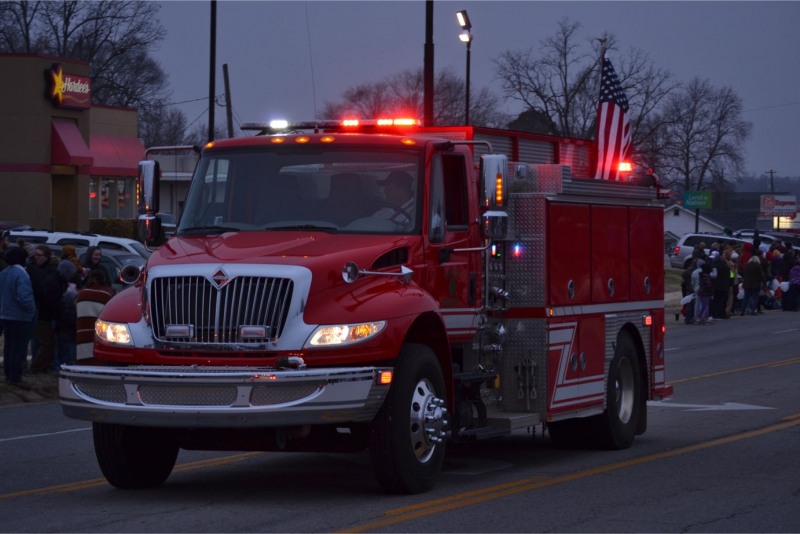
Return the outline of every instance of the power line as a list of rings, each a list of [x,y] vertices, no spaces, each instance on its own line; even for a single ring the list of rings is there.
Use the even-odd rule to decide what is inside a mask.
[[[788,102],[790,103],[778,104],[776,105],[757,108],[748,109],[742,111],[745,112],[756,111],[772,109],[787,107],[798,105],[800,105],[800,102]]]

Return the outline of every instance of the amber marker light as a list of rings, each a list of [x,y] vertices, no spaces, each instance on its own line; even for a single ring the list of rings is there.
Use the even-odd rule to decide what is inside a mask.
[[[393,373],[392,375],[392,371],[380,371],[377,378],[380,385],[387,385],[391,384]]]
[[[283,137],[273,137],[271,140],[272,143],[276,144],[280,144],[285,142],[285,138]]]
[[[306,136],[300,136],[295,139],[295,142],[300,144],[304,144],[309,142],[310,140],[310,138]]]
[[[324,136],[320,138],[320,141],[323,143],[331,143],[335,141],[335,137],[333,136]]]
[[[415,139],[405,138],[401,140],[401,143],[408,146],[415,145],[416,143]]]
[[[212,140],[212,142],[209,142],[203,147],[207,149],[212,148],[216,145],[215,144]]]
[[[496,177],[495,198],[495,204],[498,206],[503,206],[503,178],[501,173],[498,173]]]

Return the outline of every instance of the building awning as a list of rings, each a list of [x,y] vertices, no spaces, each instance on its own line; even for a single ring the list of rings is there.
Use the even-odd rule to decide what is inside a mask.
[[[51,151],[51,164],[56,165],[85,166],[91,166],[93,162],[92,154],[86,144],[75,122],[63,119],[54,118],[52,122]]]
[[[92,133],[90,141],[91,151],[94,161],[90,169],[90,176],[138,176],[138,163],[143,159],[145,150],[140,141],[134,138]]]

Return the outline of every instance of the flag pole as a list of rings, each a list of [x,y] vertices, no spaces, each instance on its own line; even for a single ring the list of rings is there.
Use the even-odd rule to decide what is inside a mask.
[[[596,38],[600,43],[600,51],[599,64],[598,83],[598,87],[602,87],[602,75],[604,59],[605,55],[607,38]]]

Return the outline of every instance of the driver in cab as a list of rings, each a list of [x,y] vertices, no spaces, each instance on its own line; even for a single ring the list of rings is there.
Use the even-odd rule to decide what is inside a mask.
[[[373,214],[373,217],[381,217],[393,222],[400,228],[409,229],[413,224],[414,203],[413,180],[412,176],[405,172],[401,171],[393,171],[383,180],[376,182],[384,188],[384,193],[387,205],[381,208]]]

